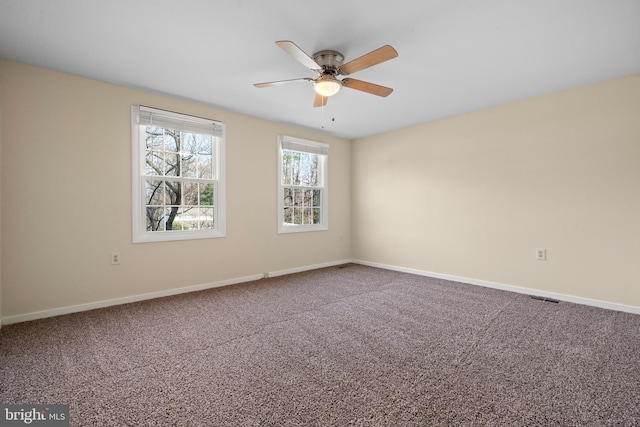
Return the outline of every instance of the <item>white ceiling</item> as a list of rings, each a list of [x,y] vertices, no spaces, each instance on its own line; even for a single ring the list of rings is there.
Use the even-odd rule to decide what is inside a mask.
[[[126,86],[167,94],[270,120],[302,126],[349,138],[357,138],[590,83],[640,72],[640,0],[399,0],[395,2],[368,0],[254,0],[0,0],[0,57]],[[276,40],[291,40],[310,55],[319,50],[332,49],[344,53],[346,62],[388,43],[400,53],[397,58],[351,75],[355,78],[395,88],[389,97],[383,98],[346,88],[330,99],[325,109],[312,107],[314,92],[309,82],[257,89],[252,83],[316,76],[275,45]]]

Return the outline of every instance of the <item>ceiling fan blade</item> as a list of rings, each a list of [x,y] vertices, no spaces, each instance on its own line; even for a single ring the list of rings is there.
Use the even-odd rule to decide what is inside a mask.
[[[343,86],[353,89],[365,92],[379,96],[384,97],[390,95],[394,89],[363,81],[351,78],[346,78],[342,80]]]
[[[278,46],[293,57],[295,59],[306,67],[313,70],[318,70],[323,68],[319,65],[308,55],[294,43],[290,41],[277,41],[276,44]]]
[[[261,88],[265,87],[276,86],[290,83],[308,81],[313,83],[314,79],[308,78],[297,78],[299,79],[294,79],[275,81],[270,82],[258,83],[254,84],[255,87]]]
[[[339,67],[340,74],[347,75],[370,67],[394,58],[398,56],[397,52],[391,45],[386,45],[379,48],[347,63]]]
[[[328,100],[328,97],[320,95],[321,94],[316,93],[315,99],[314,102],[313,107],[320,107],[325,106]]]

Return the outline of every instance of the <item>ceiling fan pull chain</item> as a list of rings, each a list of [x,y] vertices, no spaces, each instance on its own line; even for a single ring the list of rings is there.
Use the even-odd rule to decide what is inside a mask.
[[[332,105],[332,111],[331,113],[332,117],[331,121],[334,122],[335,122],[335,112],[336,108],[335,107],[336,103],[335,101]]]

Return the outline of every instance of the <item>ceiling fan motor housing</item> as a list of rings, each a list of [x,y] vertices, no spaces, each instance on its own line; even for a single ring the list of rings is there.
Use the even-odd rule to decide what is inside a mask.
[[[344,60],[344,56],[339,52],[331,50],[324,50],[317,52],[313,55],[313,59],[317,64],[321,66],[324,72],[328,72],[332,74],[337,74],[337,69],[342,65]]]

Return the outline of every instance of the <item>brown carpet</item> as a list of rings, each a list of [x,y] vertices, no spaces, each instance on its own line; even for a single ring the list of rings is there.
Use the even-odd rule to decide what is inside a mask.
[[[532,299],[524,295],[357,265],[341,268],[328,268],[216,289],[7,326],[0,329],[0,402],[15,404],[70,404],[71,426],[157,425],[162,426],[409,426],[471,425],[506,426],[640,426],[640,316],[563,302],[559,304]]]

